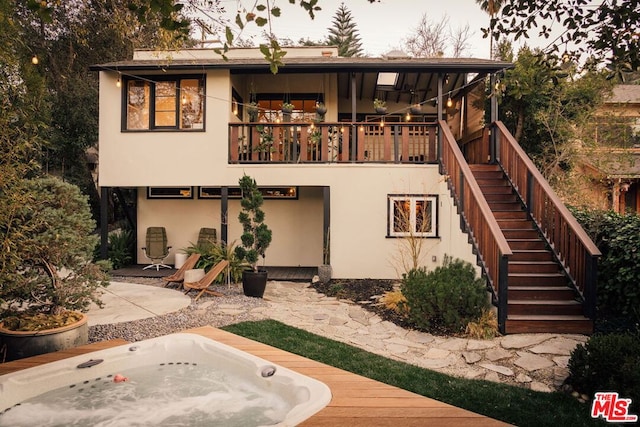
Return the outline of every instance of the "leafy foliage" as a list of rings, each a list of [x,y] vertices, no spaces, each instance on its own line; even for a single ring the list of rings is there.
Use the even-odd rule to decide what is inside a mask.
[[[216,241],[211,244],[198,245],[194,244],[185,249],[186,254],[199,253],[201,256],[195,268],[201,268],[207,271],[221,260],[225,260],[229,261],[229,268],[224,270],[223,274],[217,277],[217,281],[221,283],[226,283],[228,278],[231,283],[238,283],[242,277],[242,272],[248,265],[236,255],[236,247],[235,242],[228,245],[224,242],[220,241]]]
[[[242,209],[238,217],[240,223],[243,229],[243,233],[241,236],[241,246],[237,246],[235,249],[236,256],[241,260],[245,260],[252,266],[253,270],[257,271],[257,262],[259,257],[265,258],[265,252],[272,240],[272,232],[264,222],[265,214],[261,207],[264,202],[262,194],[258,188],[256,180],[246,175],[240,178],[239,183],[242,193],[241,205]]]
[[[108,257],[112,264],[112,268],[117,269],[130,265],[135,251],[135,239],[131,230],[127,229],[123,229],[117,232],[110,233],[108,239]]]
[[[86,310],[91,302],[99,303],[94,291],[104,282],[105,276],[98,266],[91,263],[92,253],[98,238],[92,234],[95,229],[95,223],[91,218],[86,198],[81,195],[78,188],[56,178],[46,177],[18,181],[12,191],[3,192],[1,202],[13,212],[10,218],[0,226],[4,231],[5,246],[12,255],[3,254],[0,273],[1,295],[6,304],[3,308],[3,315],[19,309],[56,315],[66,310]],[[15,197],[16,193],[24,196]]]
[[[479,318],[484,310],[490,308],[483,280],[477,277],[474,269],[471,263],[445,256],[442,266],[438,266],[432,271],[428,271],[424,268],[413,269],[404,275],[401,288],[402,294],[406,297],[409,310],[409,320],[418,328],[427,330],[440,328],[445,331],[457,333],[462,332],[469,322]]]
[[[631,412],[638,413],[640,409],[640,371],[638,367],[640,363],[640,338],[639,334],[621,333],[592,336],[586,344],[577,346],[572,353],[568,365],[570,373],[568,382],[578,391],[592,396],[596,391],[616,391],[623,397],[632,399]]]
[[[573,210],[574,215],[599,248],[602,254],[598,264],[597,300],[598,318],[623,318],[637,329],[640,325],[640,215],[621,215],[611,211],[601,211]]]
[[[574,46],[573,52],[575,56],[586,55],[600,62],[607,61],[610,72],[622,78],[625,73],[638,70],[640,66],[640,39],[636,36],[640,31],[640,11],[637,0],[625,1],[601,1],[595,6],[588,0],[565,1],[561,0],[537,0],[527,1],[512,0],[504,2],[500,15],[492,17],[489,28],[483,29],[485,37],[491,36],[496,39],[501,35],[508,36],[513,35],[517,41],[521,37],[528,38],[531,30],[548,39],[557,26],[551,24],[560,24],[565,30],[560,37],[550,43],[556,53],[563,47]]]

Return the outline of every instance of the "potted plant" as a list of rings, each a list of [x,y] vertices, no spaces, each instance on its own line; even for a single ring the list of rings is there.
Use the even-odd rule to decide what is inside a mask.
[[[317,102],[316,105],[316,113],[321,116],[323,116],[326,114],[327,110],[327,109],[324,103],[322,102]]]
[[[77,187],[52,177],[17,180],[11,188],[5,186],[0,193],[0,200],[4,211],[0,218],[0,229],[4,230],[0,254],[0,320],[0,339],[6,351],[4,360],[12,360],[86,344],[88,340],[87,317],[83,314],[92,302],[101,305],[95,292],[99,286],[106,285],[106,275],[99,266],[91,262],[98,238],[94,233],[96,224],[92,219],[87,199]]]
[[[373,102],[374,110],[379,114],[385,114],[387,110],[386,101],[376,98],[375,98]]]
[[[258,113],[259,111],[258,104],[254,101],[247,103],[247,112],[249,119],[250,122],[256,122],[258,118]]]
[[[291,114],[295,108],[294,105],[285,101],[284,101],[282,105],[282,112],[285,114]]]
[[[238,218],[243,230],[241,237],[241,244],[234,249],[239,260],[245,260],[250,265],[251,269],[243,271],[242,278],[244,295],[248,296],[262,298],[267,283],[267,272],[264,268],[258,269],[257,264],[259,257],[265,258],[265,252],[272,240],[272,232],[264,222],[265,214],[261,208],[264,202],[262,194],[258,188],[256,181],[247,175],[243,175],[238,182],[242,193],[241,204],[241,211]]]
[[[417,115],[422,113],[422,105],[419,103],[415,103],[410,106],[410,110],[411,114],[415,114]]]

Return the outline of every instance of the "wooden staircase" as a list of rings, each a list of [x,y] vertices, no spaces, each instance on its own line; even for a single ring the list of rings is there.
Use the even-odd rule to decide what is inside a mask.
[[[526,209],[501,169],[499,165],[477,164],[469,164],[470,168],[495,218],[513,253],[509,260],[508,267],[507,315],[505,327],[505,333],[530,333],[545,332],[590,334],[593,330],[593,321],[583,315],[583,304],[579,296],[570,285],[570,281],[554,253],[529,216]]]

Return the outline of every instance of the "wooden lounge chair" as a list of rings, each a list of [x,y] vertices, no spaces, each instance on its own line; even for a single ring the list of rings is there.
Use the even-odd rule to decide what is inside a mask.
[[[184,263],[176,272],[169,276],[162,278],[165,282],[164,287],[166,287],[170,284],[177,284],[179,289],[184,279],[184,275],[186,271],[194,268],[200,258],[201,255],[197,253],[192,253],[187,259]]]
[[[223,294],[209,289],[209,288],[214,281],[224,270],[230,263],[226,260],[222,260],[214,266],[197,282],[192,283],[184,282],[183,285],[185,289],[185,295],[189,293],[192,290],[198,290],[200,291],[195,298],[195,302],[201,296],[205,293],[215,296],[223,296]]]

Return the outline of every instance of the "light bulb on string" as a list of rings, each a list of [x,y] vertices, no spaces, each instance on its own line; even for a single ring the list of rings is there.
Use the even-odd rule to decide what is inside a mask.
[[[37,65],[39,63],[39,59],[38,59],[37,55],[33,55],[32,59],[31,60],[31,61],[33,65]]]
[[[451,98],[449,97],[446,104],[447,107],[450,108],[453,106],[453,102]]]

